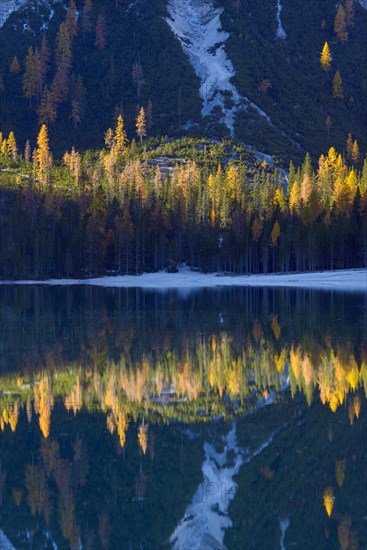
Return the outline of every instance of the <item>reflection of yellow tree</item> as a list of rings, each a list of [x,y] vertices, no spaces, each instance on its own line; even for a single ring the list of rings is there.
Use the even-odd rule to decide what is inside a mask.
[[[145,455],[148,447],[148,425],[144,424],[144,418],[143,421],[141,425],[139,426],[138,431],[138,439],[139,445],[144,455]]]
[[[49,378],[47,375],[42,375],[39,383],[38,392],[36,387],[35,390],[35,411],[38,409],[39,417],[39,425],[44,438],[48,438],[50,433],[51,415],[51,411],[53,404],[53,399],[51,391],[51,386]],[[36,402],[37,404],[37,409],[36,408]]]
[[[335,464],[335,473],[337,482],[340,488],[343,484],[345,479],[345,471],[347,462],[345,458],[344,460],[338,460]]]
[[[334,507],[334,502],[335,500],[333,488],[330,486],[324,490],[323,497],[324,506],[328,516],[331,516],[332,511]]]

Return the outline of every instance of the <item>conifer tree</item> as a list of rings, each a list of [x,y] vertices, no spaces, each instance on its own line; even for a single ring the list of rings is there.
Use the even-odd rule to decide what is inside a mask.
[[[40,182],[42,188],[44,188],[49,182],[51,158],[50,157],[49,142],[47,126],[43,124],[38,135],[37,142],[36,156],[37,176]]]
[[[47,86],[45,86],[43,92],[40,104],[37,112],[39,119],[39,125],[45,124],[49,124],[55,121],[57,114],[55,101],[54,94],[49,90]]]
[[[50,56],[47,39],[45,35],[42,40],[40,51],[40,63],[41,67],[42,79],[43,84],[45,83],[47,74],[49,70]]]
[[[337,12],[334,23],[334,31],[339,41],[343,42],[348,41],[348,36],[347,27],[346,16],[343,5],[341,4],[340,4],[337,10]]]
[[[11,131],[7,139],[7,147],[9,155],[12,159],[12,160],[16,161],[17,157],[17,146],[15,136],[13,131]]]
[[[32,98],[34,98],[36,94],[37,86],[37,78],[35,61],[33,48],[29,46],[28,51],[24,64],[25,68],[25,72],[23,78],[23,94],[25,98],[29,99],[29,104],[31,107]]]
[[[353,134],[349,133],[346,142],[346,156],[349,161],[353,160],[352,159],[353,141],[352,135]]]
[[[325,42],[325,43],[322,50],[320,58],[320,62],[322,69],[326,72],[330,70],[331,68],[331,54],[328,42]]]
[[[81,23],[81,27],[83,34],[83,38],[85,41],[86,33],[90,33],[92,28],[91,16],[92,8],[92,0],[84,0],[84,4],[82,12]]]
[[[120,156],[125,152],[127,144],[127,137],[126,132],[124,126],[124,120],[121,114],[118,117],[117,124],[114,137],[115,150],[116,154]]]
[[[100,14],[97,19],[96,26],[96,33],[95,44],[99,50],[103,50],[105,49],[107,44],[106,39],[105,19],[103,15],[101,14]]]
[[[353,28],[355,23],[355,15],[354,0],[345,0],[345,1],[344,5],[345,17],[347,28]]]
[[[18,59],[17,56],[14,56],[13,58],[9,69],[11,73],[18,74],[20,71],[20,64]]]
[[[145,138],[147,134],[146,131],[146,117],[144,107],[141,107],[138,115],[136,121],[136,130],[141,142],[141,144],[144,136]]]
[[[332,92],[333,97],[337,99],[342,100],[344,99],[344,89],[343,85],[342,78],[339,71],[337,70],[333,79]]]
[[[359,147],[357,140],[356,139],[353,143],[352,154],[352,159],[353,163],[357,164],[359,161],[360,154]]]

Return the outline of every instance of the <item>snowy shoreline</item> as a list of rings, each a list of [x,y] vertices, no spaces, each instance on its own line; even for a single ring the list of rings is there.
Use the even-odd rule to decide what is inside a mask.
[[[146,288],[163,290],[168,289],[193,289],[229,286],[252,287],[288,287],[301,288],[332,289],[350,291],[367,292],[367,269],[357,269],[315,272],[284,274],[254,275],[243,275],[215,273],[205,274],[185,268],[180,269],[178,273],[169,273],[165,272],[147,273],[139,275],[107,276],[98,278],[82,279],[19,280],[13,281],[0,281],[0,285],[47,285],[51,286],[80,285],[88,285],[105,287],[128,288]]]

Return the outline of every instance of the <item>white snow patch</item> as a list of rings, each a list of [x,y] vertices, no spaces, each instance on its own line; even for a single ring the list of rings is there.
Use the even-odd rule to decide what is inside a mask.
[[[365,9],[367,9],[367,0],[359,0],[360,5]]]
[[[270,117],[256,105],[240,95],[237,89],[231,81],[235,74],[235,70],[231,61],[227,56],[225,50],[225,43],[230,35],[221,28],[221,16],[223,8],[215,8],[211,0],[169,0],[167,6],[170,18],[166,20],[174,34],[177,36],[195,71],[201,80],[200,94],[203,101],[202,116],[210,115],[217,106],[223,113],[222,120],[233,136],[234,132],[234,119],[239,108],[251,106],[271,123]],[[228,96],[230,105],[224,99]]]
[[[280,544],[281,550],[286,550],[286,548],[284,544],[285,534],[288,528],[290,523],[289,518],[286,518],[279,521],[280,526],[281,534]]]
[[[277,5],[277,20],[278,26],[276,36],[280,39],[286,39],[287,37],[287,35],[283,27],[281,19],[281,15],[282,9],[281,0],[278,0]]]
[[[40,284],[53,286],[58,285],[91,285],[104,287],[147,288],[164,290],[169,289],[185,289],[206,288],[222,286],[285,287],[346,290],[351,291],[367,292],[367,269],[344,270],[287,274],[251,275],[229,275],[218,273],[205,274],[192,271],[188,267],[184,267],[174,274],[165,272],[149,273],[141,275],[110,276],[88,279],[52,279],[41,281],[31,280],[9,281],[0,281],[0,285],[33,285]]]
[[[0,28],[4,25],[6,21],[13,12],[18,10],[21,6],[25,4],[28,0],[0,0]]]
[[[15,550],[15,547],[14,547],[6,536],[4,532],[0,529],[0,549],[3,550]]]

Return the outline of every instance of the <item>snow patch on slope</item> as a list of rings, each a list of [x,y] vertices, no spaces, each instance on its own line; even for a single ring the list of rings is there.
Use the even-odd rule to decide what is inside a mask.
[[[367,0],[359,0],[360,5],[364,8],[367,9]]]
[[[3,26],[12,13],[16,11],[29,0],[0,0],[0,28]]]
[[[281,39],[286,39],[287,35],[282,24],[281,18],[281,14],[282,10],[281,0],[278,0],[277,5],[277,20],[278,26],[276,36]]]
[[[167,6],[170,17],[166,20],[173,32],[179,40],[183,49],[188,56],[191,64],[201,80],[200,94],[203,101],[202,113],[203,117],[210,115],[217,106],[223,114],[222,120],[233,136],[234,132],[234,119],[239,108],[251,106],[262,116],[270,122],[268,115],[245,97],[241,97],[237,89],[231,81],[235,74],[235,70],[231,61],[227,56],[225,50],[225,43],[230,35],[221,28],[221,15],[224,8],[215,8],[211,0],[169,0]]]

